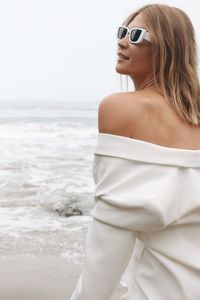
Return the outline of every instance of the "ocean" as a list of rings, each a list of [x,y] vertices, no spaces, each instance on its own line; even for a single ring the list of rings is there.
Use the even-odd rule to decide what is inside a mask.
[[[1,143],[0,160],[0,257],[17,256],[30,256],[53,253],[77,264],[82,264],[84,253],[84,243],[85,233],[92,220],[90,212],[94,204],[93,192],[95,187],[92,172],[93,155],[98,129],[97,119],[98,103],[94,102],[57,102],[53,103],[41,102],[21,102],[15,103],[0,103],[0,139]],[[57,213],[67,206],[71,206],[81,210],[83,215],[67,217]]]

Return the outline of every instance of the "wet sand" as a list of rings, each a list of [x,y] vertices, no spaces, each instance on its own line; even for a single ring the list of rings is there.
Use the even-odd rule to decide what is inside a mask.
[[[59,218],[60,223],[57,229],[47,225],[44,229],[39,227],[34,230],[24,227],[29,222],[34,222],[40,220],[47,223],[51,221],[55,223],[55,218],[53,214],[41,211],[41,213],[37,210],[34,216],[31,215],[31,219],[24,223],[20,220],[11,227],[6,233],[2,230],[0,234],[0,300],[69,300],[75,287],[81,272],[84,259],[84,252],[85,240],[87,232],[92,220],[88,219],[79,222],[75,219]],[[119,284],[115,294],[111,300],[119,300],[120,296],[125,293],[125,289]]]
[[[52,256],[24,257],[14,257],[0,258],[0,299],[5,300],[69,300],[81,272],[82,266],[68,261],[65,259],[50,255]],[[113,296],[112,300],[119,300],[120,296],[124,293],[124,288],[119,285],[114,296]]]

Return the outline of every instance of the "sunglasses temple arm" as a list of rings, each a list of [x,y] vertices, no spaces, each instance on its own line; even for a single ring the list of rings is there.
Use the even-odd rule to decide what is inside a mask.
[[[149,41],[151,41],[150,34],[147,32],[145,32],[144,38]]]

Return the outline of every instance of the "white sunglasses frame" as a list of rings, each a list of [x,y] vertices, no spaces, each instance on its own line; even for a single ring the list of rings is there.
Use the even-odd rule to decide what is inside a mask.
[[[135,27],[131,28],[131,29],[125,26],[119,26],[117,30],[117,34],[120,27],[121,29],[121,27],[127,29],[127,33],[124,38],[125,38],[128,34],[129,42],[133,44],[138,44],[142,42],[143,40],[144,39],[150,42],[151,41],[150,34],[146,29],[138,27]],[[132,30],[138,30],[136,29],[141,30],[141,34],[139,38],[136,42],[131,41],[130,38],[130,34]],[[121,39],[120,40],[117,36],[117,38],[119,41],[123,39],[123,38]]]

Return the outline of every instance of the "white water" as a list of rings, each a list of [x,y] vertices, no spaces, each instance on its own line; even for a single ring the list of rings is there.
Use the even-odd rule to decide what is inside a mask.
[[[92,167],[93,153],[96,142],[97,128],[97,103],[81,103],[33,104],[20,103],[13,105],[4,103],[0,105],[0,138],[1,142],[0,161],[0,251],[1,258],[10,254],[21,255],[36,255],[43,251],[56,253],[67,259],[80,263],[83,255],[83,244],[84,234],[91,222],[90,211],[94,203],[93,195],[94,183],[92,175]],[[61,209],[67,205],[71,205],[82,210],[84,215],[66,218],[57,214],[56,209]]]

